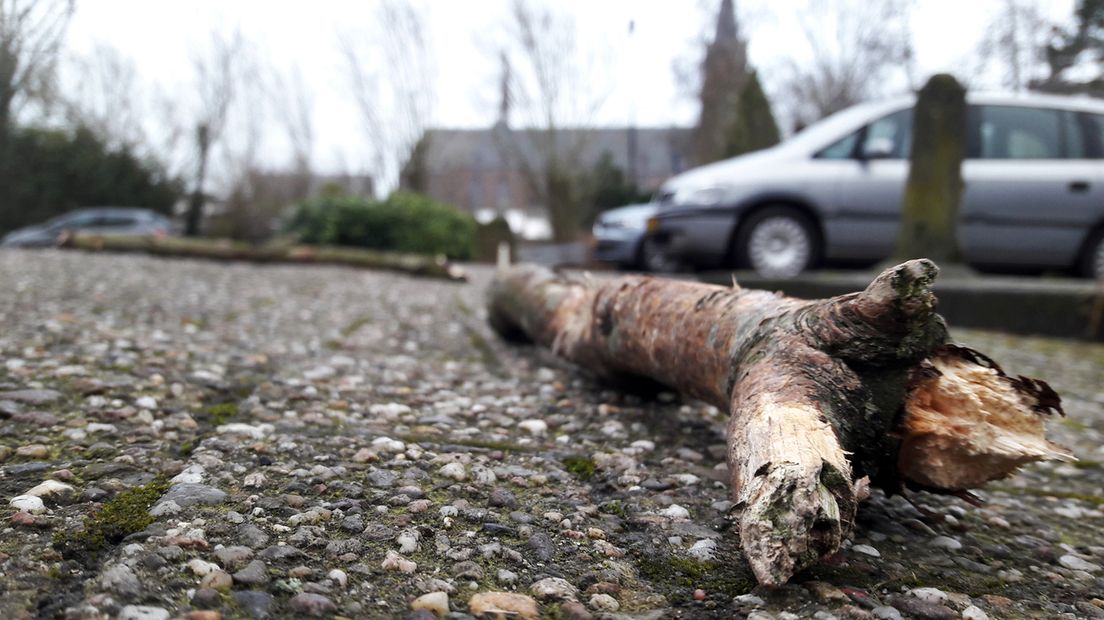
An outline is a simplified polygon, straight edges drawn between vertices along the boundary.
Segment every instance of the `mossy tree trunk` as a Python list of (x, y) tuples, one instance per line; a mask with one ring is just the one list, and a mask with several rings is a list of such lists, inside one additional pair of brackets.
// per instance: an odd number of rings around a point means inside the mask
[(577, 188), (578, 176), (571, 173), (565, 163), (554, 161), (546, 165), (544, 173), (544, 193), (553, 242), (564, 243), (575, 241), (578, 237), (580, 227), (579, 204), (577, 198)]
[(886, 270), (863, 292), (819, 301), (804, 301), (767, 292), (637, 276), (600, 281), (559, 275), (541, 267), (523, 265), (499, 271), (489, 291), (489, 321), (503, 337), (526, 337), (603, 376), (646, 376), (730, 412), (727, 458), (734, 497), (742, 511), (739, 530), (744, 553), (761, 584), (779, 585), (803, 568), (837, 551), (853, 526), (856, 507), (870, 482), (893, 492), (908, 484), (952, 493), (1008, 474), (1027, 461), (1068, 456), (1045, 439), (1041, 412), (1059, 410), (1057, 396), (1041, 381), (1006, 377), (987, 357), (947, 343), (948, 336), (929, 287), (938, 271), (932, 262), (918, 259)]
[(961, 166), (965, 151), (966, 129), (966, 114), (965, 89), (949, 74), (939, 74), (932, 77), (920, 91), (914, 113), (909, 175), (905, 190), (902, 218), (895, 254), (897, 260), (926, 257), (944, 264), (961, 262), (957, 240), (957, 223), (963, 189)]

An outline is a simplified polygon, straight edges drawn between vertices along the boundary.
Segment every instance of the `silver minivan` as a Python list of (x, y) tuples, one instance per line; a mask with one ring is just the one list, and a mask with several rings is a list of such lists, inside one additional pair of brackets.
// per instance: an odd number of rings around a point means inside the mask
[[(697, 168), (671, 178), (657, 194), (658, 212), (648, 223), (650, 245), (673, 263), (696, 267), (742, 267), (775, 276), (791, 276), (822, 263), (870, 263), (889, 257), (897, 238), (902, 201), (909, 167), (914, 96), (855, 106), (815, 124), (775, 147)], [(1104, 102), (1090, 99), (1036, 95), (997, 95), (970, 93), (968, 99), (967, 155), (961, 171), (965, 185), (957, 237), (965, 260), (978, 267), (1008, 269), (1071, 269), (1083, 275), (1104, 278)]]

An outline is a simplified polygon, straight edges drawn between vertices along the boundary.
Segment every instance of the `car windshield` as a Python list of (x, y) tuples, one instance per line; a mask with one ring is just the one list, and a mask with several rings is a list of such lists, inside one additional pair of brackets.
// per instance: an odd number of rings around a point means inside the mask
[(894, 111), (894, 107), (887, 107), (885, 103), (872, 103), (853, 107), (834, 114), (811, 125), (801, 131), (785, 142), (785, 146), (814, 150), (821, 148), (842, 137), (849, 132), (859, 128), (866, 122), (878, 116), (875, 112), (882, 108), (886, 113)]
[(78, 223), (84, 220), (87, 216), (82, 212), (76, 212), (72, 213), (68, 213), (58, 217), (53, 218), (45, 223), (44, 227), (49, 230), (58, 230)]

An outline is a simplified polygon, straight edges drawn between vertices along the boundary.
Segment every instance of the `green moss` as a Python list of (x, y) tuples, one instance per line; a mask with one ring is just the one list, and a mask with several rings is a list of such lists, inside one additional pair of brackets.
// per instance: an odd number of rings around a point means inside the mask
[(351, 336), (364, 326), (372, 322), (372, 316), (361, 316), (352, 321), (341, 330), (342, 337), (347, 337)]
[(455, 297), (456, 306), (458, 310), (463, 316), (468, 317), (473, 316), (474, 312), (458, 294)]
[(619, 500), (612, 500), (600, 506), (600, 510), (608, 514), (611, 514), (620, 517), (624, 517), (626, 513), (621, 501)]
[(597, 469), (596, 463), (593, 459), (583, 456), (573, 455), (564, 457), (562, 461), (566, 470), (577, 478), (582, 481), (588, 481), (595, 476)]
[(217, 426), (225, 424), (231, 419), (235, 417), (239, 414), (239, 407), (237, 403), (232, 403), (228, 402), (211, 405), (205, 408), (203, 414), (212, 424)]
[(80, 559), (95, 555), (109, 545), (117, 544), (130, 534), (141, 531), (156, 520), (147, 510), (168, 490), (170, 483), (163, 477), (159, 477), (150, 483), (121, 492), (88, 518), (82, 530), (62, 530), (57, 532), (53, 539), (53, 545), (62, 552), (63, 556)]
[(194, 450), (196, 446), (190, 441), (186, 441), (181, 443), (179, 447), (179, 455), (182, 457), (186, 457), (190, 455)]
[(541, 620), (565, 620), (567, 617), (562, 610), (560, 604), (552, 604), (554, 605), (547, 606), (541, 615)]
[(1058, 420), (1059, 423), (1072, 430), (1079, 431), (1083, 431), (1088, 430), (1089, 426), (1082, 421), (1072, 418), (1065, 417)]
[(499, 360), (493, 349), (484, 337), (476, 330), (470, 327), (465, 326), (469, 341), (473, 349), (478, 352), (485, 366), (489, 368), (497, 368), (500, 364)]
[(672, 603), (682, 599), (689, 599), (694, 589), (701, 588), (709, 592), (717, 592), (733, 597), (748, 593), (756, 586), (756, 581), (746, 565), (724, 564), (717, 562), (698, 562), (690, 559), (658, 554), (639, 557), (637, 565), (641, 577), (653, 583), (667, 586)]

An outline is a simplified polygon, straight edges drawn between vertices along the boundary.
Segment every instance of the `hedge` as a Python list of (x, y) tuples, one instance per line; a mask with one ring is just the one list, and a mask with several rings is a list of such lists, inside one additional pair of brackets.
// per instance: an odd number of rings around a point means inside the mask
[(288, 230), (297, 234), (302, 242), (310, 244), (346, 246), (432, 255), (442, 254), (453, 260), (468, 260), (472, 256), (477, 222), (468, 214), (419, 194), (399, 192), (381, 201), (345, 195), (326, 195), (300, 204), (289, 221)]

